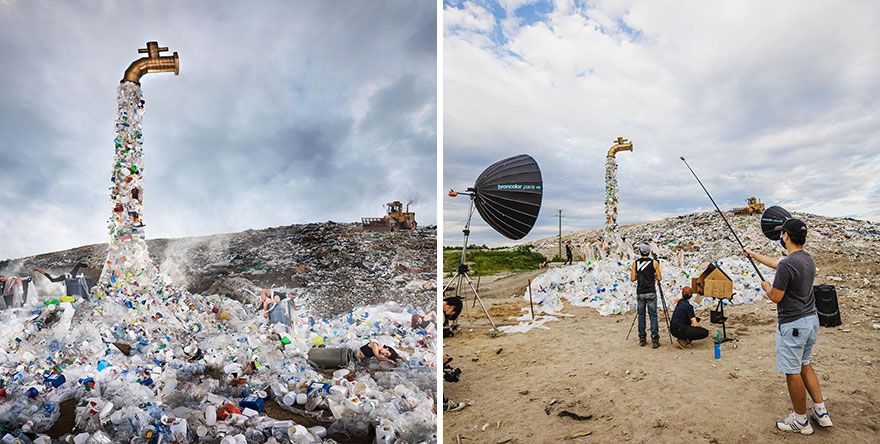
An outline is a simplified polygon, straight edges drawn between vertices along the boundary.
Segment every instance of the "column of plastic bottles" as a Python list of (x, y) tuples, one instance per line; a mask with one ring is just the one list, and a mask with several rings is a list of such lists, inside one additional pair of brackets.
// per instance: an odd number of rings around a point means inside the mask
[(605, 256), (609, 256), (619, 248), (617, 244), (618, 234), (617, 236), (618, 226), (617, 222), (618, 212), (617, 208), (618, 202), (618, 190), (616, 173), (617, 171), (617, 164), (614, 156), (606, 157), (605, 190), (605, 213), (606, 219), (604, 228), (603, 245), (602, 249)]
[(143, 137), (141, 124), (144, 108), (141, 88), (133, 82), (123, 82), (117, 90), (118, 110), (116, 124), (115, 155), (109, 189), (111, 193), (111, 214), (108, 225), (110, 239), (107, 258), (97, 287), (99, 296), (103, 293), (109, 296), (139, 294), (150, 291), (160, 280), (157, 267), (152, 263), (147, 248), (142, 211), (143, 205)]

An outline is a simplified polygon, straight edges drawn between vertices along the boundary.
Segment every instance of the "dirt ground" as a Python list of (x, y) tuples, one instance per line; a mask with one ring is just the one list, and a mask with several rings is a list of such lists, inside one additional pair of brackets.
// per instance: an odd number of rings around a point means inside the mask
[[(639, 347), (636, 331), (625, 340), (635, 313), (604, 317), (592, 308), (566, 306), (564, 312), (573, 315), (547, 324), (548, 328), (490, 338), (487, 319), (478, 305), (471, 309), (472, 299), (466, 301), (467, 310), (460, 320), (464, 328), (453, 338), (444, 338), (444, 351), (454, 358), (452, 365), (462, 370), (460, 383), (443, 382), (443, 395), (456, 402), (470, 400), (474, 403), (459, 411), (443, 413), (444, 443), (517, 443), (692, 442), (697, 443), (880, 442), (880, 331), (872, 326), (880, 323), (880, 301), (876, 300), (877, 284), (862, 277), (878, 275), (880, 265), (817, 257), (820, 284), (824, 276), (859, 275), (831, 283), (837, 285), (843, 326), (821, 329), (812, 360), (835, 427), (824, 430), (814, 423), (811, 437), (776, 431), (774, 421), (787, 415), (791, 407), (784, 376), (776, 371), (775, 350), (776, 305), (768, 300), (752, 304), (727, 307), (727, 334), (740, 340), (722, 344), (721, 359), (715, 360), (712, 339), (697, 341), (688, 351), (672, 346), (660, 311), (661, 348)], [(529, 279), (541, 272), (533, 272), (481, 278), (480, 295), (497, 325), (511, 325), (528, 303), (521, 297)], [(719, 325), (709, 324), (709, 310), (696, 311), (712, 334)]]

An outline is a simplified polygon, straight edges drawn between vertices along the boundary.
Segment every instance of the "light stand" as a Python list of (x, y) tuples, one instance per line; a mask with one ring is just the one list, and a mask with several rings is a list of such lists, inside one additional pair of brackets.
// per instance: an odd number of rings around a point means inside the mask
[(723, 299), (718, 299), (718, 308), (715, 310), (710, 310), (710, 323), (717, 324), (722, 324), (722, 329), (723, 335), (719, 341), (717, 337), (715, 341), (717, 343), (722, 343), (734, 341), (738, 341), (738, 339), (732, 337), (728, 337), (726, 333), (726, 323), (727, 317), (724, 316), (724, 309)]
[[(461, 299), (464, 299), (461, 289), (465, 280), (472, 290), (477, 302), (479, 302), (492, 327), (491, 337), (497, 337), (498, 330), (482, 301), (468, 274), (468, 268), (466, 264), (466, 255), (470, 230), (471, 221), (474, 210), (474, 205), (475, 193), (473, 188), (468, 188), (468, 192), (458, 193), (450, 191), (449, 195), (453, 197), (461, 194), (470, 196), (470, 201), (467, 219), (465, 227), (463, 231), (464, 235), (464, 242), (459, 266), (457, 268), (456, 273), (444, 288), (443, 293), (454, 283), (456, 283), (455, 292), (455, 296)], [(457, 326), (457, 319), (451, 324)]]

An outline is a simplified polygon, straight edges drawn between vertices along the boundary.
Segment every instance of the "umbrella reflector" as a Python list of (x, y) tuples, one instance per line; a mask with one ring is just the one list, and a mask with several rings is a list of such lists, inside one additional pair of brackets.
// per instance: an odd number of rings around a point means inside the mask
[(499, 161), (490, 166), (478, 177), (474, 186), (474, 200), (476, 208), (483, 219), (498, 232), (514, 241), (527, 235), (534, 225), (540, 209), (543, 189), (541, 173), (536, 161), (530, 155), (519, 155)]
[(778, 206), (770, 206), (763, 214), (761, 218), (761, 228), (766, 237), (774, 241), (779, 240), (781, 233), (781, 226), (786, 220), (791, 219), (791, 215), (784, 209)]

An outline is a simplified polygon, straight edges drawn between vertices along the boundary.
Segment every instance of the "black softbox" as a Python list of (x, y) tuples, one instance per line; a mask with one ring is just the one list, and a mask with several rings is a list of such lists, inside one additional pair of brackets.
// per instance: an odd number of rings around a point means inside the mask
[(541, 173), (537, 163), (531, 156), (523, 154), (502, 160), (490, 166), (478, 177), (474, 186), (474, 200), (476, 208), (483, 219), (498, 232), (510, 239), (517, 240), (526, 236), (535, 224), (541, 205), (543, 187)]
[(774, 241), (780, 240), (781, 235), (781, 226), (786, 220), (791, 219), (791, 215), (784, 209), (778, 206), (770, 206), (763, 214), (761, 218), (761, 228), (766, 237)]

